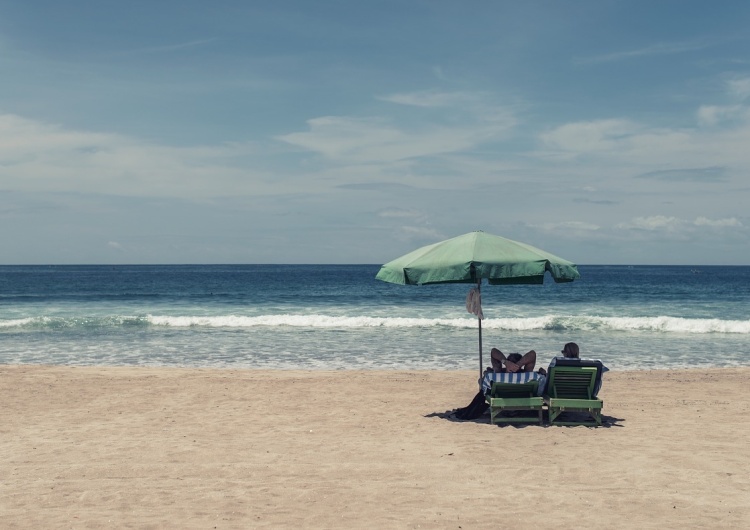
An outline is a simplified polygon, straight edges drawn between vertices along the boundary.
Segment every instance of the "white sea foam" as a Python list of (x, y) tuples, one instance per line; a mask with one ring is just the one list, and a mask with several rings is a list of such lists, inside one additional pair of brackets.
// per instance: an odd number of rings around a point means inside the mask
[(303, 315), (281, 314), (283, 315), (243, 316), (230, 315), (226, 316), (158, 316), (150, 315), (146, 318), (152, 325), (175, 327), (227, 327), (242, 328), (262, 326), (271, 327), (280, 326), (322, 328), (371, 328), (375, 327), (406, 328), (432, 327), (439, 326), (465, 328), (476, 326), (476, 321), (469, 319), (441, 319), (386, 317), (369, 317), (365, 316), (351, 317), (346, 317), (322, 315)]
[[(279, 327), (325, 329), (356, 329), (379, 328), (404, 329), (430, 328), (472, 329), (477, 327), (477, 320), (471, 317), (449, 318), (358, 316), (338, 316), (318, 314), (273, 314), (256, 316), (236, 315), (188, 316), (154, 315), (140, 316), (126, 316), (122, 315), (50, 317), (46, 316), (0, 320), (0, 330), (6, 332), (15, 330), (44, 330), (87, 329), (149, 326), (176, 328), (229, 328), (242, 329), (263, 327), (268, 328)], [(482, 321), (482, 327), (491, 330), (518, 331), (608, 331), (707, 334), (750, 334), (750, 320), (693, 319), (667, 316), (645, 317), (611, 317), (576, 315), (545, 315), (536, 317), (490, 318)]]
[[(675, 333), (725, 333), (750, 334), (750, 321), (707, 319), (691, 319), (665, 316), (651, 317), (615, 317), (546, 315), (538, 317), (522, 318), (488, 319), (482, 322), (483, 328), (514, 331), (551, 330), (569, 331), (573, 330), (634, 331), (645, 331)], [(325, 328), (423, 328), (436, 327), (473, 328), (477, 326), (477, 320), (470, 318), (437, 318), (371, 317), (364, 316), (348, 317), (321, 315), (303, 315), (284, 314), (280, 315), (246, 316), (231, 315), (225, 316), (161, 316), (149, 315), (146, 320), (154, 326), (183, 327), (223, 327), (238, 328), (287, 326), (292, 327)]]
[(23, 319), (0, 320), (0, 328), (14, 328), (23, 327), (28, 325), (40, 319), (36, 318), (21, 318)]
[(592, 322), (601, 324), (601, 327), (622, 331), (651, 331), (685, 333), (733, 333), (746, 334), (750, 333), (750, 321), (707, 319), (693, 319), (674, 317), (661, 316), (657, 317), (625, 317), (591, 318)]

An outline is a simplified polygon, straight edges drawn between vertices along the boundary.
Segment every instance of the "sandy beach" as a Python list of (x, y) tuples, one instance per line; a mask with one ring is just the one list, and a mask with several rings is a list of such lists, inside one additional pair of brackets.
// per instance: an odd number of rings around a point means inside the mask
[(604, 427), (499, 427), (488, 424), (488, 416), (464, 423), (445, 418), (444, 411), (468, 404), (476, 391), (476, 372), (346, 371), (326, 372), (135, 368), (13, 366), (0, 366), (0, 519), (4, 528), (494, 528), (747, 528), (750, 524), (750, 406), (746, 391), (750, 369), (609, 372), (600, 396), (604, 401)]

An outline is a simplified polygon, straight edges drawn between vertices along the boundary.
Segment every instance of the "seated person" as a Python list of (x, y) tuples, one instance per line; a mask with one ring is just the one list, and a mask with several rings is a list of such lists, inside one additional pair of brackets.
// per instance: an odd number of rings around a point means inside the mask
[[(524, 383), (538, 379), (540, 383), (538, 391), (540, 396), (544, 386), (545, 379), (542, 372), (534, 372), (534, 368), (536, 360), (536, 352), (532, 350), (523, 355), (517, 353), (513, 353), (506, 355), (497, 348), (493, 348), (491, 354), (492, 368), (488, 367), (479, 381), (480, 387), (480, 393), (487, 394), (490, 390), (493, 382), (500, 381), (506, 383)], [(508, 377), (501, 376), (506, 373)]]
[[(597, 368), (597, 376), (594, 391), (594, 398), (598, 393), (602, 384), (602, 374), (610, 370), (599, 360), (580, 359), (579, 354), (579, 347), (576, 343), (570, 342), (565, 344), (561, 352), (563, 355), (562, 357), (558, 356), (553, 358), (549, 366), (548, 370), (556, 366), (591, 366)], [(541, 367), (538, 372), (546, 375), (548, 373)]]
[(508, 372), (512, 373), (521, 372), (533, 372), (536, 361), (536, 353), (533, 349), (522, 356), (517, 353), (512, 353), (507, 356), (497, 348), (492, 348), (491, 353), (491, 358), (493, 371), (497, 373), (503, 373)]
[[(561, 352), (564, 356), (561, 358), (570, 359), (579, 359), (579, 353), (580, 351), (578, 345), (575, 343), (571, 342), (565, 344)], [(559, 357), (560, 356), (556, 356), (550, 363), (550, 368), (556, 365), (556, 362)], [(539, 369), (540, 373), (546, 373), (546, 371), (542, 368)]]

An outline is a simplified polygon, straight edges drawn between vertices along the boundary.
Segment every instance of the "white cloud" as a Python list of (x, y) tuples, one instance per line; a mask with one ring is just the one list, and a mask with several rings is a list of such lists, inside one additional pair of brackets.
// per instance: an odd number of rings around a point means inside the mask
[(568, 232), (572, 231), (577, 232), (591, 232), (600, 230), (600, 225), (578, 221), (562, 221), (564, 222), (545, 223), (537, 225), (529, 225), (548, 232)]
[(421, 107), (448, 107), (464, 105), (468, 104), (473, 105), (480, 104), (485, 98), (484, 94), (473, 92), (442, 92), (434, 90), (427, 90), (407, 93), (394, 94), (386, 96), (379, 96), (375, 98), (379, 100), (403, 105)]
[(698, 109), (695, 127), (671, 128), (655, 127), (624, 119), (610, 119), (568, 123), (547, 131), (539, 135), (541, 149), (533, 154), (539, 158), (553, 160), (560, 163), (569, 162), (580, 164), (581, 170), (599, 168), (608, 175), (632, 176), (693, 168), (726, 168), (725, 175), (729, 181), (734, 174), (739, 178), (750, 171), (750, 151), (746, 148), (750, 143), (750, 107), (744, 106), (721, 107), (717, 106), (703, 106)]
[(686, 221), (673, 217), (659, 215), (647, 217), (638, 217), (633, 219), (628, 223), (621, 223), (617, 225), (617, 228), (628, 230), (661, 231), (673, 232), (679, 230), (686, 225)]
[(704, 105), (698, 108), (697, 116), (699, 125), (704, 126), (714, 126), (722, 123), (745, 118), (746, 113), (746, 109), (740, 105), (726, 106)]
[(189, 197), (223, 196), (251, 189), (256, 193), (262, 193), (270, 188), (264, 184), (264, 175), (244, 169), (238, 160), (258, 152), (258, 147), (241, 143), (207, 146), (177, 147), (147, 143), (134, 138), (115, 134), (72, 130), (59, 125), (40, 122), (9, 114), (0, 115), (0, 187), (7, 190), (26, 191), (102, 193), (135, 196), (166, 196)]
[(402, 109), (385, 107), (381, 115), (368, 117), (338, 116), (322, 116), (307, 120), (308, 130), (277, 136), (278, 140), (324, 156), (330, 162), (349, 164), (387, 165), (400, 161), (465, 152), (486, 144), (505, 140), (518, 122), (513, 109), (495, 104), (489, 94), (478, 92), (442, 92), (434, 89), (376, 97), (381, 101), (414, 108), (406, 118)]
[(639, 217), (633, 218), (630, 222), (617, 224), (616, 228), (624, 230), (629, 230), (653, 232), (680, 233), (692, 232), (703, 227), (712, 228), (741, 228), (743, 225), (737, 218), (711, 219), (701, 216), (692, 221), (670, 216), (657, 215), (648, 217)]
[(618, 144), (625, 138), (632, 136), (643, 129), (630, 120), (618, 119), (609, 119), (594, 121), (569, 123), (541, 134), (539, 139), (549, 148), (576, 153), (607, 152), (616, 149)]
[(732, 218), (718, 219), (713, 220), (705, 217), (699, 217), (695, 219), (694, 224), (697, 226), (722, 227), (742, 227), (743, 225), (739, 220), (733, 217)]
[(399, 239), (410, 241), (419, 241), (424, 240), (425, 242), (430, 241), (430, 242), (439, 241), (445, 239), (447, 236), (432, 228), (415, 226), (402, 226), (400, 229), (400, 235)]
[(728, 90), (730, 94), (741, 99), (746, 99), (750, 94), (750, 77), (747, 77), (730, 80), (728, 82)]
[[(385, 120), (376, 118), (356, 118), (329, 116), (311, 119), (307, 121), (309, 128), (307, 132), (290, 133), (277, 138), (292, 145), (319, 153), (330, 159), (359, 159), (363, 161), (371, 161), (377, 158), (380, 150), (388, 151), (388, 147), (397, 148), (406, 144), (408, 140), (407, 135)], [(411, 150), (414, 157), (419, 154), (428, 154), (430, 150), (425, 151), (420, 147), (413, 145)], [(396, 155), (394, 151), (391, 159), (398, 159), (408, 155), (408, 150), (403, 150), (401, 155)]]
[(411, 210), (396, 208), (390, 208), (385, 210), (379, 211), (376, 215), (383, 218), (415, 218), (424, 217), (424, 213), (415, 210)]
[(502, 139), (515, 124), (514, 119), (468, 123), (451, 126), (439, 125), (427, 123), (407, 128), (397, 125), (394, 121), (383, 118), (358, 118), (342, 116), (328, 116), (307, 120), (309, 131), (292, 133), (276, 137), (281, 141), (318, 153), (333, 161), (365, 164), (386, 163), (413, 158), (434, 156), (465, 151), (485, 143)]

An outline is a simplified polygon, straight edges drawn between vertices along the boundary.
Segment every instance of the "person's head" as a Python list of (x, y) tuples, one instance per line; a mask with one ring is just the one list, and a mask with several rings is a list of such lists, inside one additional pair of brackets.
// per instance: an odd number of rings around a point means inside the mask
[(579, 358), (579, 348), (577, 344), (572, 342), (568, 342), (570, 343), (566, 343), (562, 350), (563, 356), (567, 358)]
[[(518, 363), (522, 360), (522, 355), (518, 353), (512, 353), (507, 356), (507, 360), (514, 363)], [(522, 367), (521, 366), (520, 371), (526, 371), (526, 367)]]
[(512, 353), (508, 355), (507, 360), (508, 360), (514, 363), (518, 363), (521, 359), (522, 358), (521, 354), (517, 353)]

